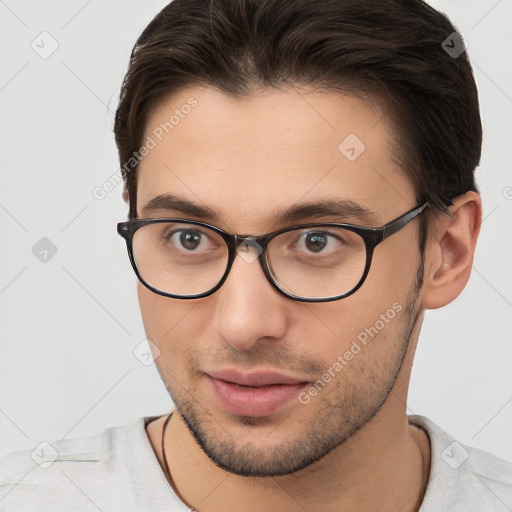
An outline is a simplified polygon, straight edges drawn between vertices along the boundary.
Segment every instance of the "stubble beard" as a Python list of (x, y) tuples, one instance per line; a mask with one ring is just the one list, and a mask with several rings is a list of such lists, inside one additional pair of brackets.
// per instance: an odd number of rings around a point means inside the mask
[[(423, 258), (414, 284), (409, 293), (395, 344), (396, 349), (389, 358), (370, 368), (364, 365), (364, 358), (357, 356), (351, 361), (350, 378), (345, 380), (342, 373), (349, 371), (349, 367), (344, 368), (341, 375), (331, 382), (334, 389), (328, 393), (323, 389), (311, 404), (321, 399), (321, 404), (307, 421), (301, 421), (301, 431), (292, 437), (287, 433), (279, 438), (279, 428), (286, 428), (286, 419), (271, 432), (276, 444), (267, 444), (264, 449), (250, 442), (240, 445), (208, 410), (206, 406), (195, 401), (191, 392), (181, 392), (182, 386), (170, 386), (162, 376), (161, 367), (159, 371), (179, 414), (198, 444), (204, 452), (216, 465), (233, 474), (250, 477), (274, 477), (297, 472), (320, 460), (355, 434), (376, 415), (388, 398), (396, 381), (406, 355), (410, 337), (418, 319), (419, 309), (416, 304), (423, 283)], [(238, 425), (259, 426), (266, 419), (237, 416)], [(379, 343), (378, 336), (369, 343)], [(310, 405), (300, 405), (306, 408)]]

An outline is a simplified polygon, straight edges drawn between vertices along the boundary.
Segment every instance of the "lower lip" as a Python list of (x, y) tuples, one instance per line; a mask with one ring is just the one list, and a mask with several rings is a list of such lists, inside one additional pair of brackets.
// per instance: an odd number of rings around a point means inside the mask
[(260, 417), (267, 416), (275, 412), (293, 398), (297, 398), (299, 391), (307, 385), (306, 383), (274, 385), (257, 387), (241, 386), (222, 380), (207, 376), (215, 395), (222, 405), (225, 410), (233, 414), (252, 417)]

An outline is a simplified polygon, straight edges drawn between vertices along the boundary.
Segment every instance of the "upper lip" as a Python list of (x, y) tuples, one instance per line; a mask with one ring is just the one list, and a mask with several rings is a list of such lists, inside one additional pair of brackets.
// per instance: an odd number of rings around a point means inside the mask
[(234, 370), (215, 370), (206, 372), (210, 377), (241, 385), (257, 387), (258, 386), (285, 384), (295, 384), (304, 383), (305, 381), (300, 379), (287, 376), (278, 372), (265, 370), (253, 371), (249, 373), (244, 373)]

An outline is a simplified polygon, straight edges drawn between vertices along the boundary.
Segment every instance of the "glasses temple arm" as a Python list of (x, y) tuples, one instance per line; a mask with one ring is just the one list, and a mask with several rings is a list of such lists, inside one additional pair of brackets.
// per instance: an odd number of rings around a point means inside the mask
[(387, 238), (400, 230), (404, 227), (415, 218), (419, 215), (429, 206), (429, 201), (423, 205), (407, 212), (403, 215), (394, 221), (383, 226), (383, 239)]

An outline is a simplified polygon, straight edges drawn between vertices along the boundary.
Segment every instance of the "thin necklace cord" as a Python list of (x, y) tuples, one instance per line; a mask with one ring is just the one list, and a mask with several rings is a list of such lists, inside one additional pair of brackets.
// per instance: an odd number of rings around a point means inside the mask
[[(173, 482), (167, 461), (165, 450), (164, 442), (165, 432), (172, 415), (172, 413), (170, 413), (163, 426), (161, 445), (165, 471), (167, 477), (172, 486)], [(189, 511), (192, 512), (196, 512), (194, 508), (190, 508)]]

